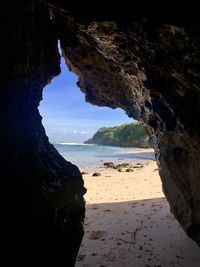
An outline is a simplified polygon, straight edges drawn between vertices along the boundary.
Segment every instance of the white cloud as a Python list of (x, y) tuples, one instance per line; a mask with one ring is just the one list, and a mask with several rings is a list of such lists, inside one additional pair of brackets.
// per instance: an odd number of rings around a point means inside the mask
[(80, 131), (80, 134), (83, 135), (88, 135), (90, 133), (86, 131)]
[(70, 135), (68, 134), (72, 135), (70, 134), (77, 135), (86, 135), (90, 134), (90, 132), (82, 130), (72, 130), (68, 131), (62, 131), (63, 134)]

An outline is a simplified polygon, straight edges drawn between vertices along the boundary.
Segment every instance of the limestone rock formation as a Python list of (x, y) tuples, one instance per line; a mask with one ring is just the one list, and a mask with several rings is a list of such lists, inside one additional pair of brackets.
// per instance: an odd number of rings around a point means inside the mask
[(56, 46), (59, 38), (64, 58), (69, 68), (79, 76), (79, 86), (86, 96), (86, 101), (96, 105), (123, 108), (129, 116), (144, 122), (154, 140), (156, 152), (164, 191), (172, 211), (187, 234), (200, 245), (200, 186), (199, 167), (200, 127), (198, 122), (200, 117), (200, 90), (199, 86), (200, 68), (200, 55), (199, 51), (200, 27), (198, 16), (198, 8), (192, 3), (188, 6), (181, 5), (175, 6), (174, 1), (155, 3), (142, 1), (134, 2), (134, 9), (129, 5), (129, 1), (123, 1), (123, 6), (116, 2), (114, 8), (107, 5), (107, 1), (90, 1), (32, 0), (24, 1), (2, 1), (0, 13), (1, 33), (0, 67), (1, 103), (0, 107), (1, 121), (0, 143), (1, 147), (1, 241), (3, 245), (3, 254), (6, 258), (8, 267), (14, 265), (27, 266), (73, 266), (83, 233), (84, 203), (83, 195), (85, 191), (82, 178), (78, 168), (62, 158), (49, 142), (41, 122), (38, 106), (41, 99), (43, 87), (60, 72), (60, 57)]
[(151, 142), (149, 137), (145, 130), (145, 129), (142, 123), (134, 122), (133, 123), (125, 124), (112, 127), (103, 127), (97, 130), (93, 136), (89, 139), (84, 142), (86, 144), (108, 145), (112, 146), (133, 147), (143, 148), (147, 148), (151, 147)]

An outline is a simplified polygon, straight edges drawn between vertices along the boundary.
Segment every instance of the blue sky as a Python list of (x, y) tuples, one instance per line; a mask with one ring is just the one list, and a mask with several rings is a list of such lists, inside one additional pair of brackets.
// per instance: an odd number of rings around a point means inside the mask
[(106, 107), (97, 107), (85, 102), (85, 97), (76, 84), (78, 77), (68, 70), (62, 58), (61, 67), (61, 73), (58, 77), (54, 78), (50, 85), (46, 86), (43, 93), (43, 99), (40, 104), (39, 109), (43, 119), (42, 121), (51, 142), (83, 142), (89, 138), (101, 127), (106, 127), (119, 125), (125, 123), (129, 123), (133, 121), (133, 119), (128, 118), (124, 111), (117, 109), (114, 110)]

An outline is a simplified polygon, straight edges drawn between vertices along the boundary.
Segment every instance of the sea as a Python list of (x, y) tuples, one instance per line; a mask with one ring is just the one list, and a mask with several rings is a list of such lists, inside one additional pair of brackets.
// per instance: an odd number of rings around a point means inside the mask
[(140, 161), (152, 159), (153, 160), (155, 158), (153, 150), (146, 149), (142, 149), (131, 147), (132, 148), (127, 147), (107, 146), (91, 144), (73, 143), (55, 143), (54, 146), (63, 157), (68, 161), (76, 165), (81, 169), (90, 168), (101, 167), (106, 162), (113, 162), (114, 164), (125, 163), (130, 163), (134, 161)]

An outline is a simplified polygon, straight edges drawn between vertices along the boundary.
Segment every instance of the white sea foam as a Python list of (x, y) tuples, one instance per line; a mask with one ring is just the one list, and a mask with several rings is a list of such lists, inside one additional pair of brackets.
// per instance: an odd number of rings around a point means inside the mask
[(65, 145), (75, 145), (88, 146), (94, 145), (96, 144), (91, 144), (77, 143), (72, 143), (64, 142), (60, 142), (62, 143), (58, 143), (56, 144)]

